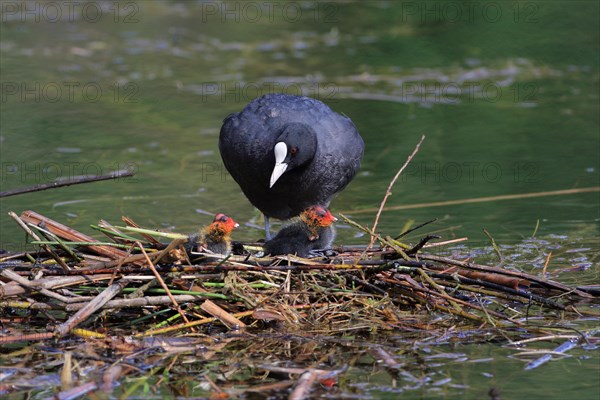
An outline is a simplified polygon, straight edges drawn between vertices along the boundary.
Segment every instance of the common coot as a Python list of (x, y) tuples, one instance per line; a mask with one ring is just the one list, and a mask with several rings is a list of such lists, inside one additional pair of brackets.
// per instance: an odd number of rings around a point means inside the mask
[(240, 112), (229, 115), (224, 121), (220, 132), (219, 149), (225, 166), (251, 203), (265, 215), (267, 238), (269, 239), (268, 218), (272, 217), (284, 220), (296, 216), (311, 205), (319, 204), (327, 207), (335, 194), (345, 188), (359, 170), (364, 148), (364, 142), (350, 119), (333, 111), (322, 102), (310, 97), (281, 94), (267, 94), (252, 101)]
[(188, 242), (192, 242), (195, 243), (193, 250), (197, 250), (201, 251), (205, 249), (216, 254), (229, 254), (231, 251), (231, 234), (234, 229), (240, 225), (233, 220), (233, 219), (222, 213), (218, 213), (211, 224), (205, 227), (196, 235), (191, 236)]
[(310, 256), (312, 251), (329, 249), (334, 241), (335, 233), (332, 223), (337, 220), (324, 206), (311, 206), (302, 212), (298, 220), (283, 227), (274, 238), (266, 242), (263, 247), (265, 254), (275, 255), (294, 254), (303, 257)]

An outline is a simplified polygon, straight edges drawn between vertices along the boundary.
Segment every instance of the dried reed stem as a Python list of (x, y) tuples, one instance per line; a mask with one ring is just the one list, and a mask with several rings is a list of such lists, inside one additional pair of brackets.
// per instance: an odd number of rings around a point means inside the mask
[[(391, 181), (389, 185), (382, 201), (376, 215), (373, 226), (371, 230), (375, 233), (379, 220), (382, 211), (388, 198), (392, 193), (391, 191), (393, 186), (400, 175), (418, 151), (421, 144), (425, 140), (425, 135), (423, 135), (413, 151), (398, 171)], [(369, 245), (366, 249), (370, 249), (373, 245), (376, 239), (376, 236), (372, 234), (371, 239)]]

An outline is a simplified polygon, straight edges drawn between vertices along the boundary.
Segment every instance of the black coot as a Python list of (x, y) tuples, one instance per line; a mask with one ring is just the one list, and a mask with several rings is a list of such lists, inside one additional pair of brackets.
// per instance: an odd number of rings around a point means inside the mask
[(276, 255), (295, 254), (302, 257), (308, 257), (312, 251), (330, 249), (335, 236), (335, 232), (332, 223), (337, 220), (325, 207), (319, 206), (312, 206), (302, 212), (298, 221), (288, 224), (281, 229), (274, 238), (266, 242), (263, 247), (265, 254)]
[(325, 104), (309, 97), (279, 94), (268, 94), (252, 101), (240, 112), (229, 115), (225, 120), (220, 132), (219, 148), (225, 166), (251, 203), (261, 211), (267, 217), (287, 219), (297, 215), (310, 206), (318, 204), (328, 206), (333, 196), (348, 184), (359, 169), (364, 149), (364, 142), (350, 119), (333, 111)]

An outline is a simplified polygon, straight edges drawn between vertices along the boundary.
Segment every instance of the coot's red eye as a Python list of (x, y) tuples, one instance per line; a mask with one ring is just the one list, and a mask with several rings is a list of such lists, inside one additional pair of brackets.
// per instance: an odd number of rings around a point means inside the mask
[(293, 155), (297, 154), (298, 150), (298, 148), (296, 147), (292, 147), (290, 150), (290, 154)]

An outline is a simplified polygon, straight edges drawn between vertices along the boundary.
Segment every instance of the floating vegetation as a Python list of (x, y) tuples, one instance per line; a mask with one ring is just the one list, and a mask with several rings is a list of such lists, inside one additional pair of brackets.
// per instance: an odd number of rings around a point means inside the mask
[[(557, 357), (566, 357), (576, 349), (595, 349), (599, 339), (597, 329), (571, 329), (569, 319), (588, 319), (597, 323), (598, 315), (590, 305), (597, 304), (600, 287), (568, 285), (522, 271), (435, 255), (434, 250), (467, 241), (465, 237), (444, 242), (436, 235), (426, 235), (416, 243), (404, 243), (398, 238), (380, 235), (342, 215), (343, 220), (372, 238), (372, 243), (364, 246), (338, 246), (311, 259), (292, 256), (262, 257), (260, 243), (234, 243), (234, 255), (186, 252), (187, 236), (142, 228), (126, 217), (122, 227), (103, 221), (93, 228), (109, 237), (103, 242), (30, 210), (19, 215), (9, 213), (40, 249), (0, 257), (0, 306), (2, 310), (2, 394), (34, 390), (42, 397), (58, 393), (59, 398), (76, 398), (96, 389), (124, 397), (136, 394), (227, 397), (282, 396), (299, 399), (328, 394), (332, 396), (364, 391), (350, 377), (369, 364), (394, 378), (396, 393), (443, 386), (461, 390), (461, 385), (439, 374), (435, 367), (446, 362), (477, 363), (461, 353), (429, 353), (427, 370), (398, 343), (409, 342), (414, 350), (453, 342), (467, 344), (494, 341), (506, 343), (526, 371), (537, 368)], [(503, 264), (503, 249), (492, 240), (491, 253)], [(533, 349), (528, 346), (550, 342), (551, 348)], [(20, 370), (16, 360), (33, 366)], [(46, 360), (37, 368), (33, 360)], [(160, 383), (168, 379), (168, 390)]]

